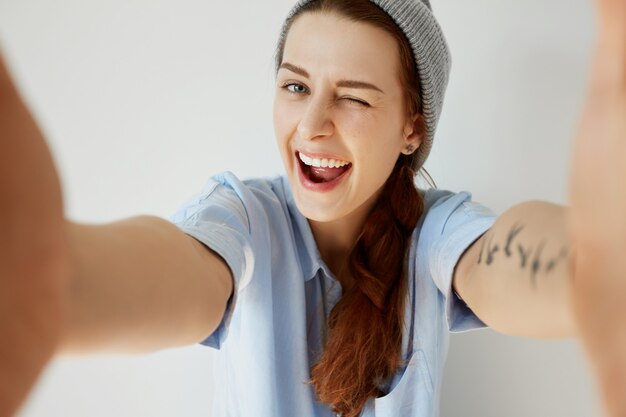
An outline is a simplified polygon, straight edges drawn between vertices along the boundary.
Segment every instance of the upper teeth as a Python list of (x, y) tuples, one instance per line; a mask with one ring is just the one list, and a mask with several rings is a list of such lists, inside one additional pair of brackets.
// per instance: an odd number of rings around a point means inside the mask
[(317, 167), (324, 167), (337, 168), (342, 167), (349, 164), (349, 162), (339, 160), (322, 158), (322, 159), (315, 158), (311, 158), (299, 152), (299, 159), (307, 165)]

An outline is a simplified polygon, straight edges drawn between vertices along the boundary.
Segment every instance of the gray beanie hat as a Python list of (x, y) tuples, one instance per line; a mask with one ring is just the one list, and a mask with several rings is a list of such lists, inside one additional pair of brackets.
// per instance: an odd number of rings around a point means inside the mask
[[(421, 168), (430, 152), (434, 138), (437, 124), (442, 110), (446, 86), (448, 82), (451, 64), (450, 52), (442, 31), (432, 12), (429, 0), (370, 0), (390, 16), (404, 33), (412, 48), (421, 85), (420, 89), (426, 128), (426, 136), (417, 151), (414, 168), (417, 169)], [(299, 0), (289, 13), (281, 31), (280, 38), (281, 42), (286, 35), (288, 22), (302, 7), (314, 0)]]

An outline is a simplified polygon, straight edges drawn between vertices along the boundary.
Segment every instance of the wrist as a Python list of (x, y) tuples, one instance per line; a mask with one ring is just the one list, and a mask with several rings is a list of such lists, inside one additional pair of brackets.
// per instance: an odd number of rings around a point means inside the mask
[(18, 316), (11, 320), (7, 320), (2, 326), (3, 335), (7, 336), (0, 347), (0, 416), (13, 416), (28, 397), (29, 393), (37, 381), (41, 373), (54, 355), (55, 349), (55, 344), (48, 341), (42, 341), (41, 337), (33, 332), (27, 323), (23, 322)]
[(47, 260), (34, 266), (29, 266), (26, 271), (0, 271), (0, 282), (3, 286), (0, 296), (0, 333), (4, 336), (0, 347), (0, 416), (12, 416), (18, 411), (48, 363), (54, 356), (60, 342), (61, 316), (61, 293), (66, 271), (64, 260)]
[(611, 355), (604, 355), (603, 361), (600, 364), (596, 363), (596, 371), (602, 395), (603, 402), (610, 416), (621, 416), (626, 415), (626, 398), (623, 393), (626, 392), (626, 361), (623, 357), (623, 351), (619, 351)]
[(623, 87), (626, 80), (626, 19), (615, 16), (611, 16), (600, 20), (598, 36), (596, 42), (595, 70), (596, 78), (600, 78), (600, 82), (607, 83), (613, 86), (618, 86), (622, 88), (614, 88), (615, 93), (623, 91)]

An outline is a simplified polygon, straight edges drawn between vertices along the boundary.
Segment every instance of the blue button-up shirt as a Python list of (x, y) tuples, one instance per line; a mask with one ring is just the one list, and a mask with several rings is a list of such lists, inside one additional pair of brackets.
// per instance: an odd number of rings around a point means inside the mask
[[(219, 327), (201, 343), (219, 350), (211, 373), (216, 377), (212, 397), (213, 417), (334, 417), (329, 405), (316, 401), (312, 386), (305, 382), (310, 379), (310, 368), (321, 356), (327, 317), (341, 295), (341, 285), (321, 257), (307, 219), (297, 209), (286, 176), (240, 180), (230, 172), (223, 172), (211, 178), (202, 192), (188, 202), (171, 217), (172, 222), (221, 256), (231, 269), (234, 279), (234, 289)], [(471, 200), (471, 193), (432, 189), (418, 189), (425, 202), (425, 212), (413, 232), (408, 259), (408, 288), (401, 355), (408, 361), (388, 382), (389, 391), (386, 395), (368, 401), (362, 413), (363, 417), (429, 417), (438, 415), (440, 387), (450, 332), (463, 331), (487, 326), (452, 292), (451, 283), (454, 267), (465, 249), (493, 225), (496, 216), (491, 210)]]

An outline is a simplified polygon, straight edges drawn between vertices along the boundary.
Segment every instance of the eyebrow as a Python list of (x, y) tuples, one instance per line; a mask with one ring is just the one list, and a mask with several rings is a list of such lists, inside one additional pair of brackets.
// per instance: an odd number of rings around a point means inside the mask
[[(336, 85), (339, 87), (355, 88), (359, 89), (369, 89), (377, 91), (384, 94), (382, 90), (373, 84), (361, 81), (351, 80), (339, 80)], [(289, 70), (306, 78), (310, 80), (310, 75), (304, 68), (285, 62), (280, 65), (279, 69), (282, 68)]]

